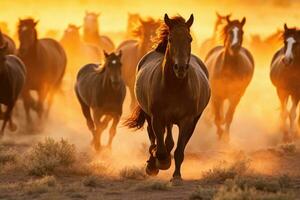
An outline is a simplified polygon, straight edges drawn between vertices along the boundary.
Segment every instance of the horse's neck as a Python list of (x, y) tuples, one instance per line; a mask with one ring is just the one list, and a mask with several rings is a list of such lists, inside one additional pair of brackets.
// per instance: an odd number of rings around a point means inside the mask
[(174, 63), (171, 60), (169, 55), (169, 51), (167, 48), (165, 55), (162, 65), (162, 77), (164, 86), (170, 90), (174, 89), (177, 90), (177, 89), (185, 87), (187, 82), (187, 76), (183, 79), (179, 79), (177, 78), (173, 69), (173, 67)]
[(93, 42), (98, 42), (97, 40), (101, 39), (100, 38), (99, 30), (98, 29), (95, 31), (91, 31), (87, 29), (84, 29), (84, 33), (83, 36), (85, 41), (90, 42), (88, 41)]
[(37, 51), (38, 40), (37, 40), (27, 49), (26, 50), (22, 49), (22, 44), (19, 50), (19, 54), (20, 56), (24, 61), (25, 62), (31, 61), (36, 59), (36, 55)]

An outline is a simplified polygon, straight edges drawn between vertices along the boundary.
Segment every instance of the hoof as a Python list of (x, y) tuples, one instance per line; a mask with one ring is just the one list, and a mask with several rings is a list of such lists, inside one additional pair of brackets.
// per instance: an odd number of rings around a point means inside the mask
[(171, 157), (169, 154), (167, 158), (163, 160), (158, 160), (160, 159), (156, 158), (156, 166), (161, 170), (166, 170), (170, 168), (171, 164)]
[(171, 182), (173, 186), (178, 186), (183, 185), (183, 181), (181, 177), (179, 176), (175, 176), (177, 177), (173, 177), (170, 181)]
[(17, 129), (17, 125), (13, 123), (9, 126), (10, 131), (15, 132)]
[(146, 171), (147, 175), (152, 176), (156, 176), (159, 172), (159, 170), (156, 166), (156, 159), (154, 157), (150, 157), (150, 158), (147, 162)]

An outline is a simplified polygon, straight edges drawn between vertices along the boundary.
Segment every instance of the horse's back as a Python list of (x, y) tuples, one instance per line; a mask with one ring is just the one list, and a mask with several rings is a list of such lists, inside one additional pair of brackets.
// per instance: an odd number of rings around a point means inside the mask
[(14, 54), (15, 56), (17, 49), (16, 51), (16, 46), (14, 41), (13, 40), (13, 39), (8, 36), (4, 34), (3, 33), (3, 37), (4, 41), (6, 41), (8, 46), (7, 51), (8, 56), (10, 54)]
[(105, 51), (109, 52), (113, 52), (115, 50), (115, 46), (112, 40), (107, 36), (100, 36), (101, 44), (102, 44), (101, 46)]

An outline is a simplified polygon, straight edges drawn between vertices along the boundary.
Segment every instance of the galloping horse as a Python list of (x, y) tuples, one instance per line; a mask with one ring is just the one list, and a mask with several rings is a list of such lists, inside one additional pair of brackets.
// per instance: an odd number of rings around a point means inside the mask
[(79, 27), (75, 25), (69, 24), (67, 29), (64, 32), (64, 34), (60, 42), (64, 48), (66, 52), (68, 60), (68, 70), (72, 75), (75, 70), (77, 74), (77, 72), (79, 68), (80, 67), (87, 63), (96, 63), (101, 61), (102, 59), (102, 53), (99, 48), (95, 45), (84, 43), (81, 39), (79, 31), (80, 27)]
[(9, 127), (11, 131), (15, 131), (17, 127), (13, 122), (12, 117), (12, 111), (24, 85), (25, 81), (26, 72), (25, 67), (22, 61), (17, 57), (13, 55), (7, 55), (8, 47), (8, 43), (4, 42), (0, 47), (0, 89), (1, 87), (0, 94), (0, 104), (6, 105), (7, 108), (3, 115), (0, 119), (4, 120), (2, 127), (0, 131), (0, 139), (3, 135), (7, 122), (9, 122)]
[[(242, 46), (243, 36), (243, 27), (246, 21), (245, 17), (241, 22), (237, 20), (230, 21), (229, 17), (227, 17), (227, 24), (224, 28), (223, 32), (224, 36), (224, 46), (218, 46), (211, 50), (207, 56), (205, 62), (209, 70), (211, 79), (210, 79), (212, 91), (212, 101), (211, 101), (215, 119), (215, 123), (217, 127), (217, 133), (220, 139), (229, 140), (229, 132), (235, 110), (239, 102), (252, 78), (254, 70), (254, 63), (253, 58), (249, 51)], [(229, 100), (229, 107), (224, 117), (223, 113), (225, 100)], [(225, 130), (221, 127), (225, 123)]]
[[(40, 118), (44, 115), (44, 101), (47, 100), (47, 106), (45, 116), (47, 116), (51, 107), (54, 95), (60, 86), (65, 72), (66, 64), (66, 55), (62, 47), (59, 43), (52, 39), (44, 38), (46, 39), (38, 39), (35, 26), (39, 23), (30, 18), (19, 21), (18, 32), (20, 43), (18, 55), (25, 64), (27, 71), (27, 77), (23, 95), (23, 101), (27, 120), (31, 125), (30, 109), (34, 109)], [(36, 91), (38, 95), (38, 100), (36, 103), (29, 91)]]
[(111, 39), (110, 38), (106, 36), (100, 35), (98, 19), (100, 13), (86, 12), (86, 14), (84, 18), (84, 22), (83, 38), (84, 42), (96, 45), (97, 46), (101, 49), (106, 51), (107, 52), (113, 52), (115, 48), (115, 46)]
[[(280, 100), (281, 106), (281, 127), (284, 133), (283, 140), (287, 142), (293, 139), (297, 136), (297, 126), (295, 122), (297, 115), (297, 109), (300, 97), (300, 31), (295, 28), (288, 28), (285, 23), (283, 37), (284, 47), (277, 51), (272, 60), (271, 65), (270, 77), (273, 84), (276, 87), (278, 96)], [(288, 112), (287, 103), (290, 96), (292, 101), (292, 108)], [(288, 130), (286, 121), (289, 115), (290, 126)], [(299, 125), (300, 123), (300, 117), (299, 119)]]
[(151, 50), (153, 43), (152, 38), (154, 38), (156, 34), (156, 31), (160, 25), (160, 22), (156, 21), (152, 18), (148, 18), (147, 20), (140, 19), (140, 25), (132, 34), (140, 39), (138, 40), (127, 40), (121, 43), (117, 49), (119, 51), (121, 50), (123, 54), (121, 62), (123, 66), (122, 69), (122, 75), (125, 82), (129, 89), (131, 97), (131, 101), (130, 108), (133, 109), (136, 105), (136, 101), (134, 93), (134, 89), (135, 77), (136, 67), (139, 61), (147, 52)]
[[(111, 149), (112, 142), (116, 132), (116, 128), (122, 114), (122, 107), (126, 93), (126, 89), (121, 74), (121, 51), (118, 55), (114, 53), (108, 54), (104, 52), (105, 56), (105, 62), (103, 68), (98, 68), (98, 64), (89, 64), (82, 67), (77, 76), (77, 81), (75, 87), (75, 91), (80, 104), (89, 129), (93, 135), (92, 143), (97, 151), (101, 150), (101, 135), (103, 131), (108, 125), (108, 124), (112, 118), (113, 122), (109, 132), (110, 134), (108, 145)], [(93, 112), (93, 120), (90, 111), (91, 108)]]
[(218, 33), (220, 32), (220, 28), (226, 23), (226, 19), (227, 17), (231, 17), (231, 14), (223, 16), (216, 12), (216, 15), (217, 17), (213, 31), (213, 34), (211, 38), (207, 39), (201, 44), (200, 49), (199, 55), (205, 57), (209, 51), (210, 50), (216, 46), (217, 46), (219, 42), (219, 38)]
[[(170, 19), (165, 13), (164, 24), (160, 29), (159, 42), (157, 48), (144, 56), (139, 63), (137, 71), (137, 75), (135, 89), (137, 100), (139, 105), (131, 117), (124, 123), (130, 128), (141, 128), (146, 120), (148, 124), (148, 133), (151, 144), (149, 149), (150, 155), (147, 166), (146, 171), (149, 175), (155, 175), (161, 170), (169, 169), (171, 164), (171, 158), (170, 154), (174, 146), (172, 134), (172, 127), (175, 123), (179, 128), (179, 136), (176, 150), (174, 155), (175, 161), (175, 170), (173, 176), (173, 181), (181, 180), (181, 174), (180, 170), (184, 157), (184, 151), (186, 146), (194, 131), (196, 125), (203, 111), (209, 102), (210, 92), (207, 69), (200, 59), (191, 54), (191, 45), (192, 39), (190, 31), (194, 19), (192, 14), (186, 22), (184, 18), (178, 16)], [(168, 133), (164, 140), (165, 131)]]

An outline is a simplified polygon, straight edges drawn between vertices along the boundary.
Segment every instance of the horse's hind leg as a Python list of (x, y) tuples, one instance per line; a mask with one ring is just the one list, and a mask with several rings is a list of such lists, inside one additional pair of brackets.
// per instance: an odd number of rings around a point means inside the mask
[(215, 117), (215, 119), (214, 119), (217, 130), (217, 134), (220, 140), (224, 131), (223, 131), (222, 127), (223, 117), (223, 106), (224, 100), (221, 98), (214, 97), (212, 100), (212, 104)]
[(151, 143), (149, 148), (149, 152), (150, 156), (147, 162), (146, 171), (147, 174), (151, 176), (154, 176), (158, 174), (159, 172), (159, 170), (156, 165), (156, 159), (154, 155), (156, 150), (156, 146), (155, 142), (156, 140), (154, 132), (152, 126), (151, 119), (148, 115), (146, 118), (148, 124), (147, 129), (148, 134), (150, 142)]
[(32, 125), (32, 119), (30, 114), (30, 110), (32, 106), (33, 108), (34, 101), (30, 94), (28, 90), (26, 90), (25, 92), (24, 90), (23, 97), (23, 104), (25, 112), (27, 124)]
[(116, 134), (116, 129), (118, 124), (120, 120), (120, 115), (117, 115), (113, 116), (113, 122), (111, 127), (109, 131), (109, 137), (108, 146), (111, 150), (113, 140)]
[(289, 118), (290, 120), (290, 130), (292, 138), (295, 138), (296, 137), (298, 133), (297, 132), (297, 127), (295, 122), (296, 116), (296, 112), (299, 101), (299, 98), (293, 97), (292, 98), (292, 106), (290, 112)]
[(197, 123), (201, 115), (199, 115), (199, 116), (193, 119), (188, 118), (184, 120), (179, 123), (179, 135), (177, 143), (177, 146), (174, 154), (175, 164), (175, 170), (173, 174), (173, 180), (181, 180), (181, 165), (184, 159), (184, 151), (187, 144), (193, 133)]
[(289, 135), (287, 127), (287, 123), (288, 113), (287, 108), (288, 94), (285, 90), (277, 89), (277, 93), (280, 101), (281, 107), (280, 118), (281, 116), (281, 123), (280, 127), (284, 134), (283, 139), (284, 142), (289, 141)]

